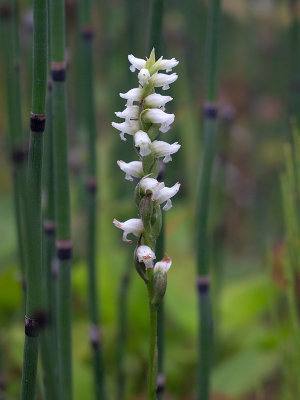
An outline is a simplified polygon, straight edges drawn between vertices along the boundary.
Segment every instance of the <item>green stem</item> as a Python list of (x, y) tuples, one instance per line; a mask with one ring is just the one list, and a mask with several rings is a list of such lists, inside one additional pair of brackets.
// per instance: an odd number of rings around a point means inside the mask
[(198, 292), (199, 322), (199, 340), (198, 381), (197, 400), (208, 400), (210, 391), (210, 373), (212, 361), (213, 344), (212, 325), (212, 315), (210, 295), (209, 265), (208, 248), (208, 232), (207, 232), (212, 166), (215, 153), (216, 129), (217, 129), (216, 118), (217, 109), (216, 107), (218, 79), (217, 78), (217, 63), (219, 32), (220, 6), (220, 0), (211, 0), (208, 18), (206, 52), (206, 82), (205, 93), (206, 101), (205, 110), (203, 156), (200, 180), (197, 215), (197, 230), (196, 234), (197, 254)]
[(35, 396), (38, 352), (38, 335), (41, 324), (46, 318), (42, 300), (42, 233), (41, 200), (42, 159), (43, 151), (43, 133), (45, 125), (45, 109), (46, 87), (47, 59), (47, 0), (33, 0), (33, 7), (34, 28), (33, 35), (33, 65), (32, 98), (31, 126), (27, 182), (27, 214), (24, 216), (28, 239), (28, 256), (26, 273), (27, 283), (27, 289), (25, 327), (25, 341), (22, 378), (21, 400), (33, 400)]
[(82, 68), (82, 95), (85, 101), (81, 102), (82, 108), (82, 127), (87, 141), (86, 145), (87, 153), (87, 175), (86, 179), (87, 199), (86, 203), (87, 223), (87, 251), (88, 273), (88, 285), (89, 307), (91, 327), (91, 341), (93, 356), (94, 374), (96, 390), (95, 397), (97, 400), (104, 399), (104, 378), (103, 373), (102, 350), (100, 340), (99, 315), (97, 285), (98, 280), (97, 277), (96, 231), (97, 211), (97, 184), (96, 127), (94, 97), (93, 54), (93, 31), (91, 18), (92, 14), (91, 1), (84, 1), (79, 4), (81, 44)]
[(128, 293), (129, 293), (128, 288), (130, 282), (132, 267), (132, 257), (130, 253), (130, 258), (127, 263), (126, 268), (122, 277), (119, 292), (119, 316), (118, 320), (119, 322), (118, 329), (117, 352), (117, 397), (115, 397), (119, 400), (123, 400), (125, 396), (125, 380), (124, 357), (125, 349), (127, 333), (127, 311), (128, 303), (127, 305)]
[(149, 312), (149, 354), (148, 377), (148, 400), (156, 400), (157, 378), (157, 372), (158, 368), (157, 361), (157, 307), (153, 306), (152, 301), (154, 296), (153, 277), (153, 268), (147, 270), (148, 282), (148, 290)]
[(54, 161), (55, 181), (54, 185), (56, 222), (56, 246), (58, 261), (58, 288), (57, 327), (59, 388), (61, 399), (72, 400), (72, 394), (71, 330), (71, 257), (72, 245), (70, 237), (70, 204), (68, 160), (67, 115), (66, 90), (65, 35), (65, 4), (64, 0), (52, 0), (50, 3), (50, 36), (51, 58), (51, 72), (53, 84), (53, 99), (52, 103), (53, 109), (54, 153)]
[(23, 139), (22, 128), (21, 103), (20, 82), (19, 47), (17, 1), (7, 2), (2, 0), (0, 4), (1, 24), (1, 36), (5, 38), (2, 45), (5, 68), (6, 94), (9, 131), (9, 149), (13, 170), (13, 182), (16, 228), (21, 277), (24, 289), (25, 287), (25, 259), (24, 236), (24, 228), (22, 206), (22, 199), (25, 195), (22, 184), (25, 179), (25, 169), (26, 156)]

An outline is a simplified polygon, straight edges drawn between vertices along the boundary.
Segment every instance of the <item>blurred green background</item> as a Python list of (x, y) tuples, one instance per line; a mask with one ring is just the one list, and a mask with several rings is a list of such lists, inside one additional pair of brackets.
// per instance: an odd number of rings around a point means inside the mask
[[(284, 273), (284, 229), (279, 174), (284, 168), (283, 146), (289, 136), (289, 84), (291, 79), (290, 16), (289, 2), (277, 0), (223, 0), (219, 72), (220, 79), (218, 152), (215, 160), (210, 213), (211, 263), (213, 282), (215, 325), (215, 351), (212, 384), (212, 400), (257, 399), (296, 399), (294, 389), (300, 362), (299, 351), (295, 346), (287, 301)], [(174, 112), (176, 117), (172, 128), (163, 138), (167, 141), (177, 141), (183, 146), (166, 168), (166, 185), (173, 185), (177, 180), (183, 185), (173, 202), (174, 207), (166, 213), (166, 251), (174, 261), (168, 276), (168, 287), (166, 295), (166, 399), (191, 399), (195, 396), (197, 312), (195, 275), (195, 244), (194, 239), (197, 184), (201, 158), (205, 31), (207, 20), (207, 1), (193, 1), (165, 0), (163, 36), (163, 57), (179, 59), (178, 80), (171, 88), (173, 100), (166, 112)], [(116, 119), (114, 112), (124, 109), (124, 102), (118, 95), (137, 85), (136, 76), (129, 71), (128, 53), (143, 58), (147, 56), (147, 28), (149, 0), (112, 0), (94, 2), (95, 49), (95, 87), (98, 133), (99, 192), (98, 201), (98, 257), (100, 301), (105, 370), (109, 399), (116, 398), (116, 347), (119, 285), (134, 247), (121, 242), (121, 232), (112, 225), (113, 218), (123, 221), (137, 216), (132, 197), (134, 184), (125, 180), (116, 163), (120, 159), (128, 162), (136, 158), (130, 139), (123, 143), (110, 123)], [(69, 0), (67, 4), (68, 37), (67, 46), (69, 59), (68, 80), (70, 156), (74, 261), (72, 272), (73, 294), (73, 346), (74, 388), (75, 400), (93, 398), (93, 378), (90, 347), (88, 342), (87, 279), (84, 242), (85, 226), (81, 169), (85, 159), (82, 132), (77, 128), (80, 109), (80, 70), (76, 2)], [(0, 340), (1, 376), (5, 382), (6, 399), (18, 399), (20, 389), (23, 343), (23, 297), (19, 272), (11, 180), (11, 170), (7, 154), (7, 121), (3, 63), (1, 63), (0, 120), (1, 138), (0, 153)], [(128, 304), (128, 333), (125, 362), (127, 399), (145, 399), (145, 384), (147, 371), (148, 309), (145, 285), (132, 267)], [(21, 50), (22, 105), (25, 135), (29, 133), (28, 122), (31, 92), (31, 36), (32, 18), (30, 2), (22, 0), (19, 11)]]

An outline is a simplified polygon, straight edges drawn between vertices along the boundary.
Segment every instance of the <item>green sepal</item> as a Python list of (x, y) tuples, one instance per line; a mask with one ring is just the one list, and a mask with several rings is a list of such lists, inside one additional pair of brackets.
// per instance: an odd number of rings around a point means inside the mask
[(144, 156), (142, 160), (143, 166), (143, 170), (145, 175), (147, 175), (152, 178), (156, 179), (158, 175), (159, 171), (159, 159), (158, 159), (151, 153), (145, 157)]
[(158, 307), (162, 301), (166, 291), (167, 283), (167, 274), (158, 268), (156, 271), (154, 269), (153, 276), (153, 297), (151, 303), (153, 306)]
[(147, 68), (149, 71), (153, 65), (154, 65), (156, 60), (155, 57), (155, 49), (153, 48), (150, 54), (150, 56), (148, 60), (146, 61), (145, 68)]
[(140, 276), (145, 282), (147, 285), (148, 281), (148, 278), (146, 274), (146, 271), (145, 264), (138, 261), (136, 254), (136, 250), (135, 248), (134, 257), (134, 261), (135, 267), (137, 272)]
[(152, 216), (151, 219), (152, 235), (152, 237), (155, 241), (157, 239), (160, 233), (162, 226), (162, 214), (160, 206), (155, 206), (153, 210)]
[(150, 227), (153, 212), (153, 208), (152, 193), (148, 193), (150, 194), (146, 194), (142, 199), (140, 203), (139, 209), (140, 211), (140, 216), (143, 222), (145, 229), (145, 231), (149, 225)]
[(159, 133), (160, 124), (151, 124), (151, 125), (148, 130), (147, 133), (151, 141), (155, 140)]

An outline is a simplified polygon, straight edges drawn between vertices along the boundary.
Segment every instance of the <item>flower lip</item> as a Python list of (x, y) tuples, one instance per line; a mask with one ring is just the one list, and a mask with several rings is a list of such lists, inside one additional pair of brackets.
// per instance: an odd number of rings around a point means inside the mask
[(131, 64), (130, 69), (133, 72), (135, 72), (136, 69), (140, 70), (145, 67), (146, 61), (146, 60), (138, 58), (137, 58), (131, 54), (129, 56), (128, 54), (128, 59)]
[(139, 73), (138, 76), (139, 82), (143, 87), (143, 85), (148, 84), (149, 80), (151, 76), (149, 70), (145, 68), (142, 68)]
[(156, 257), (154, 252), (152, 251), (150, 247), (145, 245), (140, 245), (142, 246), (137, 247), (136, 251), (136, 255), (138, 259), (139, 262), (143, 262), (145, 264), (146, 270), (152, 268), (153, 268), (153, 261)]
[(131, 233), (137, 237), (139, 237), (141, 234), (144, 228), (143, 223), (141, 219), (133, 218), (123, 222), (121, 222), (115, 219), (113, 220), (113, 224), (118, 228), (123, 230), (124, 231), (123, 236), (123, 241), (128, 243), (132, 243), (132, 241), (128, 239), (127, 240), (127, 235)]
[(170, 268), (172, 264), (172, 260), (166, 253), (164, 257), (161, 261), (160, 261), (156, 263), (154, 267), (154, 271), (158, 271), (159, 270), (163, 272), (163, 273), (167, 273)]
[(121, 160), (118, 160), (117, 163), (120, 168), (124, 173), (125, 171), (125, 178), (126, 180), (133, 181), (133, 177), (136, 178), (141, 178), (143, 175), (143, 169), (142, 162), (140, 161), (134, 161), (127, 163)]

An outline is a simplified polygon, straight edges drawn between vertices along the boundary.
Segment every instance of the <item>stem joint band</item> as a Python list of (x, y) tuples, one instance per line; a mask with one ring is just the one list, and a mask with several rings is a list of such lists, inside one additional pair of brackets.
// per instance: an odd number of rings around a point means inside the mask
[(156, 392), (157, 394), (161, 394), (164, 393), (165, 385), (165, 378), (164, 374), (158, 374), (157, 379), (157, 387)]
[(68, 240), (56, 240), (56, 244), (57, 256), (59, 260), (70, 260), (72, 255), (72, 241), (67, 239)]
[(197, 287), (198, 291), (200, 294), (204, 294), (208, 292), (209, 292), (210, 286), (210, 277), (208, 276), (198, 276), (197, 279)]
[(30, 128), (32, 132), (37, 132), (41, 133), (45, 131), (46, 115), (44, 114), (36, 114), (32, 112), (30, 114)]
[(51, 76), (53, 81), (56, 82), (64, 82), (66, 79), (66, 63), (65, 61), (59, 62), (53, 62), (55, 61), (51, 62)]
[(210, 119), (215, 119), (217, 116), (218, 108), (216, 103), (206, 103), (204, 106), (204, 117)]
[(94, 35), (94, 32), (92, 27), (90, 26), (85, 26), (81, 28), (81, 35), (83, 39), (89, 41), (87, 40), (92, 40)]

